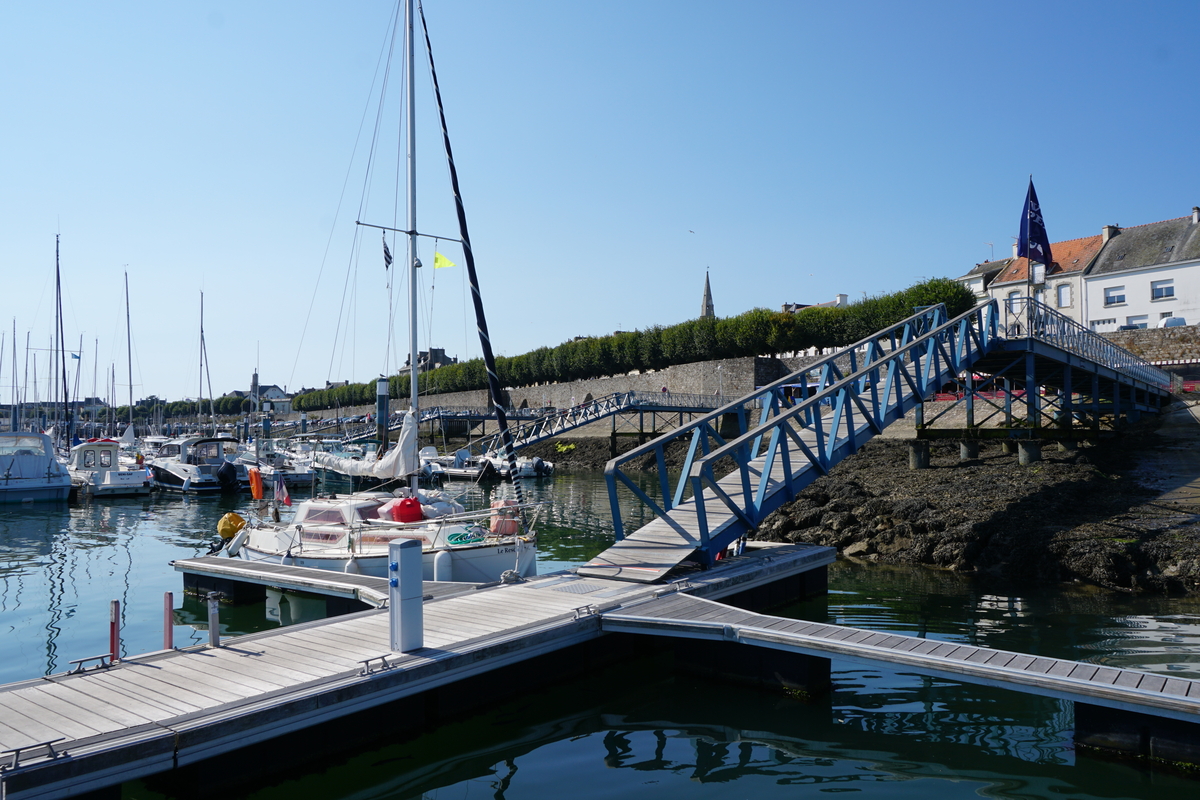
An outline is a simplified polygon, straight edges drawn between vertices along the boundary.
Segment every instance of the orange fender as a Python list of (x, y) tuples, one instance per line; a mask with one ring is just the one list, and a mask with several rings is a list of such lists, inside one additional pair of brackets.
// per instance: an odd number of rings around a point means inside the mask
[(258, 467), (249, 467), (247, 471), (249, 477), (251, 490), (253, 499), (259, 500), (263, 499), (263, 482), (261, 473)]

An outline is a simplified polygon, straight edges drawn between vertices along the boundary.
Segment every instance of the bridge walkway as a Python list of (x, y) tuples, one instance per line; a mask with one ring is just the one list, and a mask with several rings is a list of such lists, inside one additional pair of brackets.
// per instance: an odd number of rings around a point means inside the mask
[[(605, 469), (617, 542), (580, 569), (580, 574), (638, 581), (656, 580), (687, 559), (711, 566), (764, 518), (888, 426), (920, 406), (946, 384), (973, 377), (982, 369), (1005, 370), (1019, 364), (1029, 416), (1040, 418), (1041, 382), (1072, 389), (1061, 393), (1068, 423), (1074, 416), (1073, 393), (1087, 391), (1077, 405), (1099, 415), (1121, 409), (1156, 410), (1170, 397), (1171, 377), (1033, 300), (1004, 317), (994, 300), (949, 320), (942, 305), (927, 308), (899, 323), (610, 461)], [(621, 510), (629, 495), (651, 508), (658, 517), (629, 536), (625, 534)], [(658, 461), (658, 495), (651, 497), (623, 467), (649, 456)], [(678, 479), (666, 467), (665, 448), (681, 438), (688, 442), (688, 452)], [(727, 441), (721, 434), (726, 416), (735, 419), (740, 435)]]
[(778, 617), (746, 611), (706, 599), (679, 593), (634, 606), (609, 611), (602, 616), (602, 631), (726, 641), (808, 655), (841, 660), (887, 670), (912, 670), (924, 675), (1001, 688), (1194, 723), (1200, 720), (1200, 682), (1130, 670), (930, 639)]

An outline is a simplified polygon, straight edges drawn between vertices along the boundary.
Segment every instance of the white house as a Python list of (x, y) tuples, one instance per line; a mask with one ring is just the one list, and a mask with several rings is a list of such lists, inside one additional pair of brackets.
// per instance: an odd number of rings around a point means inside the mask
[(1124, 326), (1155, 327), (1166, 317), (1183, 317), (1191, 326), (1200, 322), (1200, 208), (1193, 208), (1191, 216), (1122, 229), (1116, 226), (1105, 226), (1104, 246), (1093, 267), (1084, 277), (1084, 296), (1088, 328), (1098, 332), (1114, 331)]
[(1052, 264), (1046, 267), (1035, 265), (1031, 276), (1028, 258), (1014, 256), (1010, 258), (979, 264), (965, 275), (956, 279), (973, 292), (978, 300), (993, 298), (1002, 301), (1031, 295), (1036, 299), (1083, 325), (1085, 318), (1080, 279), (1102, 249), (1102, 235), (1081, 238), (1051, 243)]

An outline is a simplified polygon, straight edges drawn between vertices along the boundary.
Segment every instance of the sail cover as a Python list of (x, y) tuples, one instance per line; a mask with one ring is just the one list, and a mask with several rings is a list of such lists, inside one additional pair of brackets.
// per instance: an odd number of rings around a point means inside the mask
[(134, 426), (128, 425), (120, 437), (119, 442), (123, 445), (131, 446), (135, 444), (135, 437), (133, 427)]
[(419, 465), (417, 453), (417, 424), (413, 414), (410, 410), (405, 416), (397, 443), (380, 460), (358, 460), (337, 456), (330, 453), (320, 452), (314, 453), (314, 463), (318, 466), (349, 476), (370, 477), (382, 480), (389, 480), (404, 477), (416, 471)]

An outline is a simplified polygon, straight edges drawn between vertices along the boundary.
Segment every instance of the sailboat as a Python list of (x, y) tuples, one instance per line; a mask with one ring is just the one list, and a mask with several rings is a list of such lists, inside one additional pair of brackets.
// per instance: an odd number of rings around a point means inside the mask
[[(420, 465), (417, 449), (417, 426), (419, 405), (416, 270), (420, 265), (417, 253), (416, 188), (414, 73), (414, 17), (412, 0), (404, 0), (404, 29), (407, 87), (407, 229), (402, 230), (358, 221), (357, 225), (406, 234), (409, 278), (411, 399), (396, 446), (373, 462), (335, 461), (318, 453), (314, 464), (355, 471), (387, 483), (409, 477), (409, 484), (391, 492), (366, 492), (340, 497), (304, 500), (289, 525), (254, 522), (231, 537), (222, 551), (227, 556), (385, 576), (390, 543), (411, 538), (422, 542), (424, 575), (426, 580), (483, 581), (521, 578), (536, 574), (536, 534), (524, 503), (519, 480), (514, 481), (516, 499), (496, 500), (490, 509), (470, 513), (439, 493), (420, 493), (415, 475)], [(497, 409), (511, 467), (515, 475), (515, 461), (486, 323), (433, 60), (431, 51), (429, 61), (465, 255), (492, 399)], [(384, 239), (385, 264), (392, 261)], [(421, 14), (427, 46), (430, 39)]]

